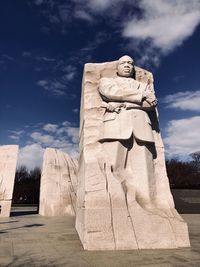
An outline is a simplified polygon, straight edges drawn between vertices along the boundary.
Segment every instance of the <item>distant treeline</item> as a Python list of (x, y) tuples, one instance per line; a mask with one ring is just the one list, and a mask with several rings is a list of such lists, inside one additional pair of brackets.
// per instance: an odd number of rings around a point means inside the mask
[(35, 168), (31, 170), (28, 170), (25, 166), (21, 166), (17, 168), (15, 178), (15, 182), (13, 196), (13, 203), (16, 204), (21, 204), (19, 203), (28, 204), (37, 204), (39, 203), (39, 199), (40, 185), (41, 172), (40, 168)]
[(173, 188), (196, 189), (200, 189), (200, 152), (196, 153), (194, 153), (190, 155), (192, 160), (190, 161), (181, 161), (178, 159), (171, 159), (166, 161), (166, 166), (170, 184), (170, 187)]
[[(200, 189), (200, 152), (191, 154), (191, 161), (186, 161), (188, 162), (178, 160), (174, 158), (166, 161), (167, 172), (168, 174), (170, 186), (172, 188), (196, 189)], [(40, 181), (41, 175), (41, 170), (38, 168), (34, 168), (33, 170), (29, 170), (24, 166), (20, 166), (16, 171), (14, 191), (13, 198), (13, 203), (18, 204), (22, 203), (26, 204), (38, 204), (39, 202)]]

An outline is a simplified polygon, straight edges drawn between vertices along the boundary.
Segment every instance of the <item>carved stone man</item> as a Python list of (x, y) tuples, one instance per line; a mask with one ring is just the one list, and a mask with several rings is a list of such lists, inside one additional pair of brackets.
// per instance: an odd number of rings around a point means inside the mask
[(78, 175), (78, 184), (76, 210), (76, 228), (84, 248), (88, 250), (108, 250), (141, 249), (173, 248), (190, 246), (187, 225), (175, 210), (173, 199), (171, 195), (165, 166), (164, 149), (159, 129), (156, 107), (156, 100), (153, 87), (153, 77), (151, 73), (134, 65), (133, 59), (128, 56), (123, 56), (118, 61), (100, 63), (89, 63), (84, 66), (83, 82), (81, 104), (80, 129), (80, 155)]
[(133, 201), (136, 199), (139, 204), (144, 208), (152, 211), (154, 208), (151, 202), (151, 194), (153, 194), (154, 174), (153, 158), (156, 157), (153, 132), (150, 119), (146, 110), (154, 109), (156, 105), (157, 101), (150, 81), (147, 83), (140, 82), (134, 79), (134, 62), (132, 58), (128, 56), (124, 56), (119, 59), (117, 69), (117, 78), (101, 78), (99, 87), (99, 91), (103, 101), (103, 105), (106, 109), (103, 120), (103, 124), (102, 135), (100, 139), (108, 156), (108, 161), (112, 170), (115, 175), (122, 183), (129, 196), (129, 201)]

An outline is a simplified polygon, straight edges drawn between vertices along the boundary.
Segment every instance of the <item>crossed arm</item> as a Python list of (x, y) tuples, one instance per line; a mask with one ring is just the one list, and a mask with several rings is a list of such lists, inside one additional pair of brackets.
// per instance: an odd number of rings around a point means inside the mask
[(137, 81), (133, 79), (129, 79), (129, 83), (126, 82), (118, 84), (115, 78), (101, 78), (99, 86), (99, 91), (103, 99), (107, 102), (121, 102), (119, 103), (127, 102), (139, 105), (141, 107), (145, 107), (147, 108), (156, 106), (157, 102), (154, 92), (151, 90), (149, 90), (150, 86), (150, 83), (144, 83)]

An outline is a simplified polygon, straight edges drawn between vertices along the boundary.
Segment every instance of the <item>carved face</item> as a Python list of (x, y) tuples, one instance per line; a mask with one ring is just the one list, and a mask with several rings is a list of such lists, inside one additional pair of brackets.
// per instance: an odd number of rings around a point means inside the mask
[(118, 62), (117, 71), (119, 76), (124, 77), (132, 77), (134, 72), (134, 62), (132, 58), (128, 56), (124, 56), (122, 57), (118, 60)]

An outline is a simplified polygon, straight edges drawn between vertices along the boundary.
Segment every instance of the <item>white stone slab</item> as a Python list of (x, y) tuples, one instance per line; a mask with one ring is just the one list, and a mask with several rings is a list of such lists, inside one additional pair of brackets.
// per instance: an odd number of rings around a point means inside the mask
[(16, 169), (18, 150), (18, 146), (16, 145), (6, 145), (4, 146), (0, 146), (0, 211), (0, 217), (9, 217), (10, 215), (12, 199), (13, 194), (14, 182)]
[(67, 154), (59, 150), (51, 148), (47, 148), (44, 153), (43, 162), (42, 173), (41, 178), (40, 193), (39, 214), (45, 216), (54, 216), (75, 215), (76, 204), (77, 178), (77, 168), (78, 164), (76, 160), (74, 160)]

